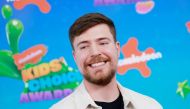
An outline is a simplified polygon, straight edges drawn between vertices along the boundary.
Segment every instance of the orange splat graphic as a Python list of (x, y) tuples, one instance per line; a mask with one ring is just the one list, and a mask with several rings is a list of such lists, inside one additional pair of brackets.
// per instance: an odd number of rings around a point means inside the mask
[(187, 29), (190, 34), (190, 22), (189, 20), (186, 24)]
[(41, 12), (46, 13), (48, 13), (50, 11), (51, 7), (49, 3), (45, 0), (18, 0), (16, 1), (15, 1), (13, 5), (14, 5), (15, 8), (20, 10), (24, 8), (26, 6), (30, 4), (34, 4), (35, 5), (39, 7), (37, 8), (39, 8)]
[(137, 2), (135, 8), (136, 8), (136, 12), (140, 14), (146, 14), (151, 11), (154, 7), (155, 6), (155, 2), (151, 0), (147, 1), (141, 1)]
[[(122, 66), (118, 66), (118, 72), (119, 74), (123, 74), (127, 72), (128, 70), (132, 69), (136, 69), (140, 71), (141, 75), (145, 77), (149, 77), (151, 73), (151, 71), (147, 65), (147, 61), (145, 61), (141, 62), (135, 63), (123, 65)], [(138, 40), (135, 38), (130, 38), (128, 42), (123, 46), (121, 50), (125, 58), (128, 58), (132, 56), (130, 55), (141, 56), (143, 52), (142, 52), (138, 50)], [(150, 54), (155, 53), (155, 50), (152, 48), (147, 48), (144, 52), (146, 54)]]
[(35, 64), (40, 61), (42, 57), (46, 54), (47, 50), (47, 49), (44, 45), (40, 44), (35, 46), (34, 46), (26, 50), (22, 53), (13, 55), (14, 61), (17, 66), (17, 67), (19, 70), (23, 68), (24, 68), (25, 65), (30, 63), (31, 64)]

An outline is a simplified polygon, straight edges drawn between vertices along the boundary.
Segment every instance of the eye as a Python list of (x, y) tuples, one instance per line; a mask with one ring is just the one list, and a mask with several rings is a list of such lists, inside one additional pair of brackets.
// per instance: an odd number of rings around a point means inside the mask
[(101, 42), (100, 45), (107, 45), (109, 43), (107, 42)]
[(89, 46), (81, 46), (80, 49), (83, 50), (81, 49), (85, 49)]

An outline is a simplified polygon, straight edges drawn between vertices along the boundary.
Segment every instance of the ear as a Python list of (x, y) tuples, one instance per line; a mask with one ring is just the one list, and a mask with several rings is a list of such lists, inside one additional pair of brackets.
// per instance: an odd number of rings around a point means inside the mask
[(117, 40), (116, 44), (116, 48), (118, 52), (118, 59), (120, 55), (120, 44)]

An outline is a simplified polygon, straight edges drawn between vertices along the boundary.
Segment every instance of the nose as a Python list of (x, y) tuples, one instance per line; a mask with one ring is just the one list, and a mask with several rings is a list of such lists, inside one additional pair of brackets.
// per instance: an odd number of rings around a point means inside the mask
[(97, 45), (93, 45), (92, 47), (91, 45), (90, 51), (91, 57), (92, 57), (96, 56), (101, 55), (100, 49), (99, 49)]

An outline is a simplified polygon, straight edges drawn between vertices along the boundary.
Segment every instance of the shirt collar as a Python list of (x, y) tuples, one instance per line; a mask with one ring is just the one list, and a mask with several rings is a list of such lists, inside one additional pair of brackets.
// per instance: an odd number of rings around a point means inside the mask
[(136, 109), (134, 105), (134, 100), (133, 100), (131, 95), (129, 91), (127, 90), (126, 89), (126, 88), (122, 86), (119, 82), (117, 82), (119, 90), (120, 90), (120, 92), (122, 95), (124, 103), (124, 107), (128, 109)]
[[(87, 91), (83, 82), (80, 85), (75, 91), (76, 95), (75, 93), (75, 99), (77, 107), (77, 109), (86, 109), (88, 107), (97, 107), (95, 108), (101, 107), (97, 105), (91, 97)], [(131, 96), (130, 97), (130, 93), (126, 92), (125, 88), (119, 83), (117, 81), (118, 87), (122, 95), (124, 104), (124, 107), (128, 109), (135, 109), (134, 104), (134, 103)]]
[(96, 108), (100, 107), (96, 104), (95, 103), (94, 101), (89, 94), (86, 89), (83, 82), (82, 82), (78, 88), (76, 89), (75, 100), (77, 105), (77, 109), (86, 109), (88, 107), (98, 107)]

